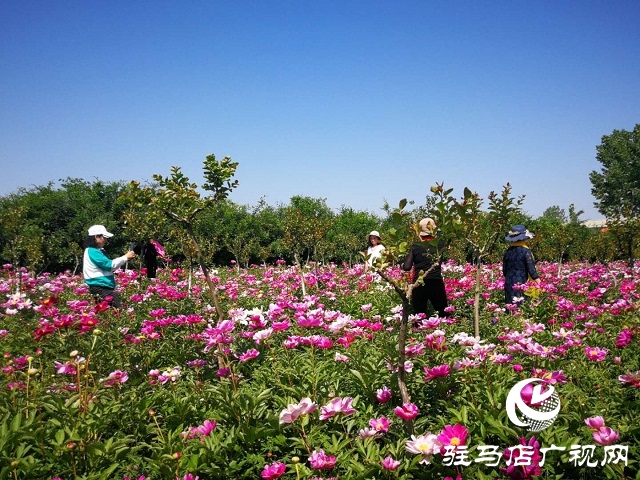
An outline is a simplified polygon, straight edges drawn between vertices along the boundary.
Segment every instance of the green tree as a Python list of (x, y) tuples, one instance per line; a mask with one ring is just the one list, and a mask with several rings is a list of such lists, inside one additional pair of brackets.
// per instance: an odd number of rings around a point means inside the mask
[(212, 282), (194, 225), (200, 213), (211, 208), (218, 202), (225, 200), (229, 194), (238, 184), (238, 180), (232, 181), (238, 162), (232, 162), (230, 157), (226, 157), (219, 161), (212, 155), (208, 155), (203, 163), (205, 182), (201, 188), (212, 193), (203, 198), (197, 190), (198, 186), (182, 173), (180, 167), (172, 166), (170, 177), (164, 177), (158, 174), (153, 174), (153, 178), (159, 188), (146, 187), (142, 188), (138, 182), (131, 182), (129, 188), (124, 197), (129, 203), (139, 207), (142, 215), (150, 209), (162, 212), (176, 225), (183, 229), (191, 241), (220, 320), (224, 319), (224, 313), (221, 308), (216, 289)]
[[(17, 208), (23, 212), (21, 224), (22, 234), (32, 238), (21, 240), (30, 243), (29, 258), (22, 258), (21, 263), (33, 269), (41, 269), (49, 271), (60, 271), (73, 268), (74, 273), (80, 264), (82, 253), (82, 246), (88, 228), (93, 224), (103, 224), (111, 231), (118, 231), (120, 214), (123, 206), (117, 201), (123, 186), (119, 183), (89, 182), (79, 179), (67, 178), (57, 187), (51, 182), (43, 186), (36, 186), (30, 189), (22, 189), (1, 199), (0, 204), (0, 215), (4, 215)], [(115, 248), (124, 247), (126, 238), (118, 234), (110, 244)], [(0, 233), (0, 245), (6, 245), (9, 240)]]
[(342, 206), (335, 217), (330, 229), (326, 234), (326, 238), (331, 249), (327, 256), (336, 261), (345, 261), (352, 265), (354, 258), (358, 258), (357, 253), (367, 249), (366, 237), (371, 230), (381, 230), (381, 220), (368, 212), (357, 211), (350, 207)]
[(633, 265), (634, 253), (640, 232), (640, 124), (636, 124), (632, 131), (620, 130), (614, 130), (612, 134), (603, 136), (601, 144), (596, 147), (597, 153), (596, 158), (602, 165), (602, 172), (592, 171), (589, 176), (592, 186), (591, 192), (596, 199), (594, 204), (600, 213), (606, 216), (609, 227), (619, 235), (620, 240), (624, 242), (629, 265)]

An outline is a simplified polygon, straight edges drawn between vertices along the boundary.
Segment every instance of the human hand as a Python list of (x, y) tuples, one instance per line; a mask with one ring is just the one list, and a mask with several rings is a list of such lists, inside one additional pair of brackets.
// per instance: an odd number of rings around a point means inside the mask
[(134, 251), (130, 250), (125, 254), (128, 260), (129, 260), (133, 259), (136, 255)]

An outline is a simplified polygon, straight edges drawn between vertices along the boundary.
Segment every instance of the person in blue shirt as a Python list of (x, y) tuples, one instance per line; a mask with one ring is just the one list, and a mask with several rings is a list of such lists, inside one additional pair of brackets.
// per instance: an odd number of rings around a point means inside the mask
[(533, 238), (534, 234), (528, 231), (524, 225), (518, 224), (511, 229), (505, 239), (510, 245), (504, 254), (502, 268), (505, 279), (504, 285), (505, 301), (506, 304), (512, 304), (517, 303), (514, 298), (524, 300), (525, 296), (523, 290), (514, 288), (515, 285), (524, 284), (529, 280), (533, 280), (539, 283), (539, 276), (537, 272), (533, 255), (526, 243), (527, 240)]
[(115, 292), (116, 284), (113, 272), (117, 269), (126, 264), (127, 261), (135, 257), (135, 253), (130, 250), (124, 255), (111, 260), (106, 254), (104, 250), (107, 240), (113, 236), (103, 225), (93, 225), (88, 230), (83, 260), (83, 272), (84, 280), (89, 288), (90, 293), (103, 299), (110, 300), (111, 305), (116, 308), (121, 308), (122, 304), (119, 295)]

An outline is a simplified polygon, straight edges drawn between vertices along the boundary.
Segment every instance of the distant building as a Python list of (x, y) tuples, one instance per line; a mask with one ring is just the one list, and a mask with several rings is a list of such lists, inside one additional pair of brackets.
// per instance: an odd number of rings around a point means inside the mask
[(582, 225), (588, 228), (605, 228), (607, 225), (607, 220), (605, 219), (599, 219), (595, 220), (587, 220), (583, 222), (582, 221)]

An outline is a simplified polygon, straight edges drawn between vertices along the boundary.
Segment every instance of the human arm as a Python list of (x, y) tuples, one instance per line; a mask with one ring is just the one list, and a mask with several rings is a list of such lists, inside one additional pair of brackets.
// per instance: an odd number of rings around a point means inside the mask
[(403, 270), (405, 271), (409, 271), (412, 269), (414, 262), (414, 254), (413, 247), (409, 252), (403, 264), (402, 265)]
[(90, 262), (94, 267), (103, 272), (115, 271), (118, 268), (125, 264), (128, 260), (132, 259), (135, 255), (134, 251), (129, 251), (124, 255), (112, 260), (106, 255), (102, 249), (96, 248), (87, 248), (87, 254)]
[(535, 261), (532, 254), (530, 250), (526, 250), (525, 254), (525, 258), (527, 273), (530, 278), (539, 282), (539, 276), (536, 269), (535, 265)]

